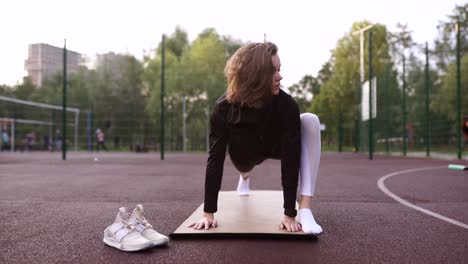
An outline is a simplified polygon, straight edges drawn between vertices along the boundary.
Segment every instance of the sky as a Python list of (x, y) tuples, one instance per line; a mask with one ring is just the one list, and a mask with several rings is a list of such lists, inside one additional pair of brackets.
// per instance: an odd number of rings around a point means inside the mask
[(451, 14), (456, 4), (464, 4), (468, 0), (352, 0), (324, 0), (320, 1), (308, 0), (234, 0), (230, 1), (218, 0), (133, 0), (129, 1), (115, 0), (14, 0), (0, 3), (0, 84), (14, 85), (20, 82), (27, 73), (24, 69), (24, 63), (28, 55), (28, 44), (45, 43), (60, 47), (67, 41), (67, 48), (92, 58), (97, 54), (111, 52), (131, 54), (141, 60), (144, 54), (157, 47), (163, 34), (172, 35), (177, 25), (188, 32), (189, 40), (193, 41), (203, 30), (209, 27), (215, 28), (220, 35), (229, 35), (244, 42), (262, 42), (265, 34), (268, 41), (274, 42), (279, 48), (279, 55), (281, 59), (282, 84), (285, 88), (299, 81), (306, 74), (316, 75), (322, 66), (329, 58), (339, 39), (349, 32), (353, 23), (365, 20), (386, 25), (389, 30), (395, 32), (397, 22), (407, 23), (415, 41), (421, 43), (428, 41), (430, 45), (437, 36), (436, 26), (440, 20), (447, 21), (447, 15)]

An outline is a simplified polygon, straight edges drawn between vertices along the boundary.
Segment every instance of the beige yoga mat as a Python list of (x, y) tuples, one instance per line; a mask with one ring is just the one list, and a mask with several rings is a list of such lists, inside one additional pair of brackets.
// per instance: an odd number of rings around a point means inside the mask
[(316, 236), (312, 234), (306, 234), (302, 232), (289, 232), (279, 227), (284, 214), (283, 205), (283, 191), (251, 191), (249, 196), (239, 196), (236, 191), (219, 192), (218, 203), (218, 211), (215, 215), (215, 218), (218, 222), (218, 227), (207, 230), (195, 230), (187, 226), (201, 219), (203, 212), (203, 203), (169, 236), (174, 239), (183, 238), (269, 238), (296, 239), (317, 240)]

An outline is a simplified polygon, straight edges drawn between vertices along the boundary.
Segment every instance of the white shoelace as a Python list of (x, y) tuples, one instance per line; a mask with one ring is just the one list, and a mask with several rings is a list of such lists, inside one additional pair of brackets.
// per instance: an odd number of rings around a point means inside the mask
[(153, 229), (153, 226), (143, 217), (137, 217), (133, 219), (131, 223), (135, 225), (136, 227), (140, 232), (147, 229)]

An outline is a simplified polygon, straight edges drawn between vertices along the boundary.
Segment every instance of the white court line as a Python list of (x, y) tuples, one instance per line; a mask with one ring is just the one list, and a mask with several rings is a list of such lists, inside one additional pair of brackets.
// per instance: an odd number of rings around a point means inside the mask
[(378, 181), (378, 187), (386, 194), (398, 202), (404, 205), (434, 217), (439, 219), (461, 227), (467, 229), (468, 229), (468, 225), (450, 218), (444, 216), (433, 212), (423, 208), (410, 203), (391, 192), (385, 187), (384, 182), (387, 179), (394, 176), (413, 172), (429, 170), (442, 168), (446, 168), (445, 166), (441, 167), (431, 167), (419, 168), (401, 171), (396, 172), (388, 174), (382, 177)]

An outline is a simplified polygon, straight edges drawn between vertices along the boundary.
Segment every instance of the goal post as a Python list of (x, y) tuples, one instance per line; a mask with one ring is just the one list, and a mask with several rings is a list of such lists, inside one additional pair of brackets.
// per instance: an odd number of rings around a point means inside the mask
[[(14, 151), (14, 131), (15, 123), (31, 124), (46, 125), (53, 126), (54, 124), (53, 122), (40, 120), (35, 120), (7, 117), (2, 117), (0, 120), (4, 123), (10, 123), (11, 130), (12, 135), (10, 136), (12, 144), (11, 150)], [(3, 96), (0, 95), (0, 101), (3, 101), (35, 107), (49, 109), (58, 110), (62, 111), (63, 108), (60, 106), (30, 101), (14, 98)], [(65, 111), (74, 113), (75, 118), (74, 123), (74, 147), (75, 151), (78, 150), (78, 139), (79, 119), (80, 109), (76, 108), (67, 107)]]

